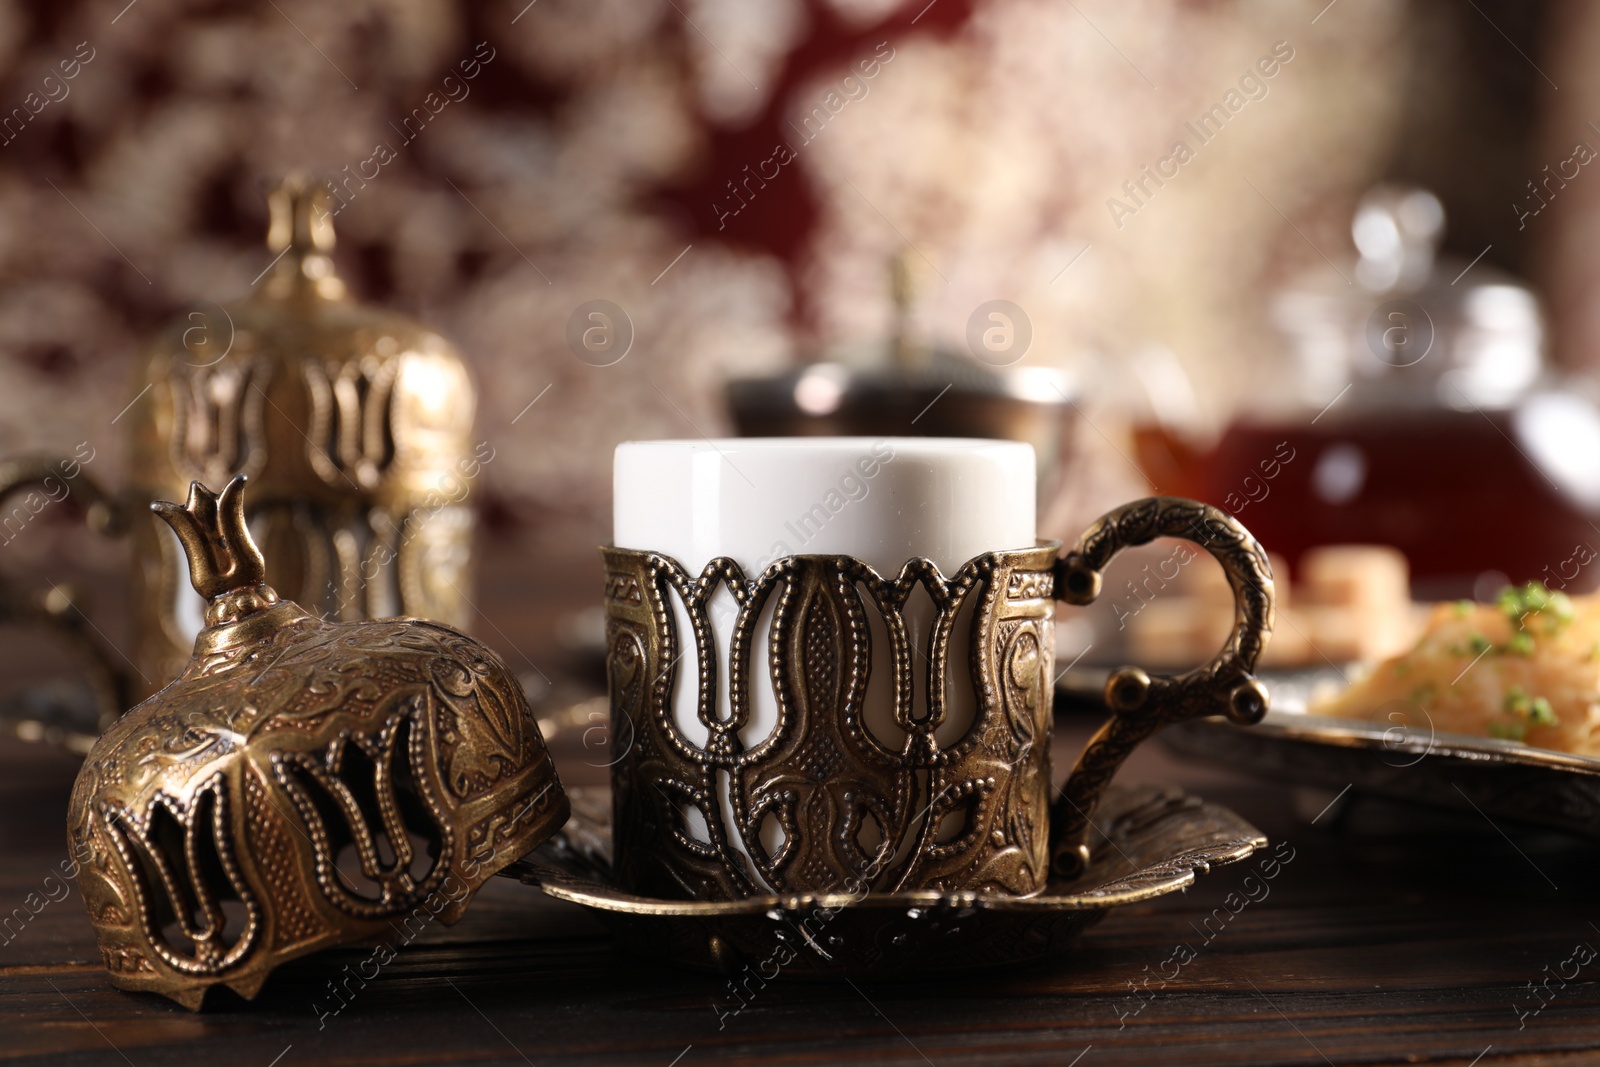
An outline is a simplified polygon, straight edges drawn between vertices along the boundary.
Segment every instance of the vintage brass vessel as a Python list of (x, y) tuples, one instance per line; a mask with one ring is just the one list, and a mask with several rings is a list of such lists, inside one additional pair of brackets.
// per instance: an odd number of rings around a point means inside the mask
[(161, 685), (183, 667), (200, 608), (186, 588), (179, 547), (155, 516), (141, 514), (151, 500), (179, 498), (192, 480), (215, 486), (242, 472), (252, 480), (249, 522), (269, 559), (268, 581), (308, 609), (346, 620), (410, 614), (464, 628), (470, 620), (470, 541), (475, 519), (465, 500), (486, 454), (473, 450), (474, 391), (458, 353), (441, 336), (406, 317), (352, 301), (330, 258), (334, 237), (326, 189), (292, 178), (270, 194), (269, 250), (278, 256), (246, 301), (202, 310), (176, 322), (155, 342), (134, 387), (143, 391), (127, 414), (132, 442), (127, 493), (134, 546), (135, 657), (151, 688)]
[(519, 683), (492, 652), (446, 625), (419, 620), (327, 621), (276, 595), (248, 529), (239, 476), (218, 497), (194, 482), (186, 504), (156, 503), (154, 513), (172, 527), (187, 554), (194, 587), (208, 604), (192, 658), (178, 679), (115, 723), (93, 747), (74, 786), (68, 818), (73, 855), (87, 857), (79, 881), (112, 982), (123, 989), (158, 992), (195, 1009), (216, 984), (251, 998), (276, 965), (321, 948), (395, 934), (393, 924), (414, 916), (454, 923), (484, 881), (547, 838), (568, 816), (568, 804)]
[[(1263, 549), (1237, 521), (1211, 506), (1173, 498), (1150, 498), (1120, 507), (1094, 524), (1065, 557), (1056, 543), (977, 556), (947, 580), (929, 559), (912, 559), (892, 578), (849, 556), (790, 556), (748, 579), (732, 559), (715, 559), (697, 576), (658, 552), (604, 548), (614, 763), (613, 869), (619, 890), (651, 899), (712, 901), (791, 894), (975, 893), (1025, 897), (1045, 891), (1051, 875), (1073, 878), (1089, 867), (1091, 816), (1115, 772), (1137, 745), (1162, 725), (1217, 713), (1248, 725), (1267, 711), (1266, 692), (1250, 673), (1273, 627), (1272, 577)], [(1114, 715), (1089, 743), (1059, 791), (1050, 776), (1054, 600), (1089, 604), (1100, 592), (1101, 571), (1117, 552), (1162, 536), (1192, 539), (1219, 560), (1235, 593), (1235, 623), (1228, 641), (1210, 662), (1180, 677), (1153, 676), (1133, 666), (1114, 673), (1105, 690)], [(874, 672), (887, 666), (895, 735), (876, 733), (864, 712)], [(753, 679), (768, 674), (778, 711), (769, 736), (748, 738)], [(675, 716), (673, 690), (693, 685), (704, 742), (692, 741)], [(960, 686), (974, 709), (971, 725), (952, 738), (940, 732)], [(936, 611), (927, 632), (912, 635), (906, 602), (920, 587)], [(721, 593), (738, 606), (729, 637), (719, 638), (709, 605)]]
[[(326, 189), (293, 176), (271, 192), (267, 248), (275, 257), (241, 302), (200, 305), (172, 322), (151, 344), (133, 380), (128, 408), (119, 417), (131, 439), (125, 489), (111, 494), (80, 473), (72, 483), (90, 506), (95, 528), (131, 534), (131, 645), (113, 653), (71, 605), (48, 612), (22, 598), (0, 596), (0, 610), (11, 620), (52, 625), (74, 643), (97, 683), (98, 722), (78, 728), (89, 737), (182, 671), (205, 607), (187, 587), (179, 543), (147, 507), (155, 500), (181, 498), (191, 480), (218, 486), (237, 473), (253, 481), (247, 519), (268, 560), (268, 581), (311, 611), (346, 620), (410, 614), (466, 628), (471, 620), (471, 542), (476, 520), (468, 498), (493, 449), (473, 442), (474, 389), (458, 352), (437, 333), (404, 316), (353, 301), (332, 262), (334, 236)], [(42, 458), (0, 466), (0, 501), (44, 483), (62, 465)]]
[[(1114, 908), (1185, 888), (1214, 866), (1241, 861), (1267, 844), (1260, 832), (1227, 810), (1172, 789), (1110, 780), (1134, 747), (1163, 725), (1218, 714), (1245, 725), (1266, 714), (1266, 694), (1251, 672), (1273, 626), (1272, 580), (1265, 553), (1241, 525), (1215, 508), (1185, 500), (1157, 498), (1130, 503), (1099, 520), (1064, 557), (1055, 544), (978, 556), (946, 580), (928, 560), (911, 560), (892, 581), (849, 557), (790, 556), (751, 580), (725, 559), (692, 576), (660, 553), (606, 549), (613, 791), (575, 790), (573, 819), (551, 841), (511, 871), (553, 897), (586, 906), (636, 953), (729, 975), (728, 993), (712, 1003), (719, 1013), (738, 1014), (754, 992), (778, 977), (881, 979), (951, 975), (1054, 958), (1068, 951), (1079, 933)], [(1102, 569), (1119, 550), (1160, 536), (1193, 539), (1219, 560), (1235, 593), (1235, 627), (1211, 662), (1174, 679), (1127, 667), (1112, 674), (1103, 693), (1113, 715), (1087, 745), (1059, 792), (1049, 776), (1052, 600), (1086, 604), (1099, 594)], [(878, 634), (886, 634), (902, 745), (886, 745), (865, 726), (861, 708)], [(956, 683), (973, 687), (978, 713), (960, 738), (940, 740), (945, 703), (932, 698), (927, 716), (907, 714), (916, 687), (949, 697)], [(770, 670), (780, 710), (771, 738), (745, 744), (751, 671)], [(680, 684), (694, 685), (707, 741), (696, 746), (680, 730), (670, 695), (683, 662)], [(925, 641), (907, 641), (905, 600), (920, 585), (937, 609)], [(729, 650), (718, 653), (719, 631), (706, 606), (724, 588), (737, 604)], [(759, 820), (781, 811), (782, 844), (766, 849)], [(883, 830), (881, 843), (865, 848), (859, 830), (869, 818)], [(970, 660), (970, 682), (947, 681), (956, 658)], [(722, 670), (728, 674), (726, 714), (719, 712)], [(965, 642), (957, 622), (964, 606), (972, 615)], [(762, 606), (773, 601), (771, 625), (761, 632)]]

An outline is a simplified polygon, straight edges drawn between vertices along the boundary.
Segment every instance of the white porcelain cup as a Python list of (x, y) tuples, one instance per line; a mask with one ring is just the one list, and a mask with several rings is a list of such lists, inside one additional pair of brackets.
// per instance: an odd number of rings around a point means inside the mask
[(669, 554), (693, 573), (718, 556), (732, 557), (752, 577), (775, 559), (794, 554), (839, 554), (857, 556), (884, 574), (894, 574), (908, 558), (926, 555), (948, 575), (973, 556), (990, 550), (1031, 546), (1035, 539), (1035, 457), (1031, 445), (1009, 441), (945, 438), (811, 438), (633, 441), (616, 448), (614, 472), (614, 545)]

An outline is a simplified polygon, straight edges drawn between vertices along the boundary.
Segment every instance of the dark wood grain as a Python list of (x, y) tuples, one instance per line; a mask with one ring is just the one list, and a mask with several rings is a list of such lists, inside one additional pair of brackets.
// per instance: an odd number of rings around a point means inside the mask
[[(318, 1018), (328, 982), (369, 955), (363, 948), (331, 953), (280, 970), (253, 1004), (223, 997), (202, 1014), (109, 986), (78, 893), (47, 904), (0, 947), (0, 1061), (24, 1063), (183, 1064), (634, 1064), (657, 1067), (711, 1063), (1068, 1064), (1473, 1063), (1600, 1062), (1600, 958), (1555, 992), (1536, 1016), (1529, 986), (1558, 969), (1581, 941), (1600, 948), (1600, 848), (1570, 837), (1352, 799), (1310, 823), (1328, 796), (1294, 797), (1292, 791), (1214, 768), (1180, 764), (1149, 745), (1122, 772), (1127, 780), (1176, 781), (1247, 816), (1293, 857), (1271, 882), (1244, 884), (1254, 864), (1215, 870), (1190, 891), (1120, 911), (1090, 931), (1064, 964), (972, 977), (955, 985), (770, 985), (737, 1014), (718, 1016), (735, 1002), (716, 978), (643, 964), (619, 954), (590, 916), (504, 879), (493, 881), (457, 928), (426, 930), (337, 1014)], [(62, 889), (47, 877), (66, 857), (64, 819), (75, 759), (18, 742), (0, 742), (0, 918)], [(503, 633), (483, 627), (509, 660), (542, 656), (549, 612), (503, 602), (492, 605)], [(573, 785), (601, 780), (600, 761), (573, 736), (552, 743), (564, 777)], [(1056, 765), (1063, 768), (1093, 723), (1066, 719), (1059, 726)], [(1156, 978), (1181, 942), (1196, 954), (1170, 982)], [(1262, 898), (1231, 915), (1222, 900), (1245, 887)], [(1150, 979), (1141, 1009), (1132, 989)]]

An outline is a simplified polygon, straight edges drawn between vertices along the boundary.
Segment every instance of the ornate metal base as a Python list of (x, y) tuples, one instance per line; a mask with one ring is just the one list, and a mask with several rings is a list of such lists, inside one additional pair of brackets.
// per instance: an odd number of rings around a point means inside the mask
[(767, 896), (719, 901), (666, 900), (639, 896), (616, 889), (610, 865), (609, 790), (571, 790), (572, 819), (533, 856), (504, 871), (552, 896), (589, 907), (628, 950), (676, 964), (750, 978), (757, 986), (778, 977), (892, 979), (947, 974), (1038, 961), (1065, 954), (1077, 935), (1115, 907), (1159, 896), (1188, 886), (1212, 867), (1242, 860), (1267, 843), (1263, 834), (1227, 809), (1198, 800), (1173, 787), (1112, 785), (1103, 796), (1091, 837), (1088, 869), (1074, 880), (1053, 879), (1043, 894), (1027, 897), (990, 894), (925, 892)]

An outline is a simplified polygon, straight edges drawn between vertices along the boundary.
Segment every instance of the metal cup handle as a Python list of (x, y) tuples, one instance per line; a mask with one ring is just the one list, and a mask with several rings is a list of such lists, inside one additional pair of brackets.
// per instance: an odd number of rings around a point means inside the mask
[(1063, 786), (1051, 812), (1052, 867), (1062, 876), (1071, 877), (1083, 872), (1090, 858), (1086, 839), (1095, 805), (1119, 767), (1138, 745), (1163, 725), (1221, 713), (1242, 726), (1259, 722), (1269, 708), (1267, 690), (1251, 673), (1270, 635), (1274, 619), (1273, 581), (1265, 552), (1243, 525), (1215, 507), (1182, 498), (1152, 497), (1130, 503), (1107, 513), (1085, 532), (1070, 552), (1055, 562), (1055, 597), (1070, 604), (1088, 605), (1101, 593), (1103, 567), (1120, 551), (1162, 536), (1186, 539), (1206, 549), (1222, 565), (1235, 597), (1235, 620), (1229, 639), (1209, 662), (1180, 676), (1153, 675), (1138, 667), (1123, 667), (1110, 675), (1104, 697), (1113, 714), (1088, 743)]
[[(0, 623), (39, 627), (63, 639), (85, 666), (98, 708), (97, 730), (104, 732), (129, 705), (132, 689), (128, 673), (118, 665), (117, 655), (69, 592), (58, 585), (45, 594), (24, 593), (0, 574)], [(15, 494), (62, 478), (63, 465), (76, 461), (43, 456), (0, 460), (0, 514), (4, 514), (4, 504)], [(125, 518), (115, 499), (81, 470), (70, 480), (84, 507), (88, 527), (107, 536), (118, 536), (126, 530)], [(41, 734), (49, 724), (39, 723)]]

